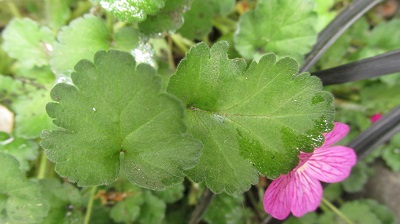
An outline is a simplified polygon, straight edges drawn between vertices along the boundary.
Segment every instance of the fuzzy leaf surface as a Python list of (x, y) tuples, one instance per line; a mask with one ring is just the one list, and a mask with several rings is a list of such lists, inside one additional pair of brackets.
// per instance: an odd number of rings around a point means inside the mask
[(313, 11), (314, 6), (312, 1), (308, 0), (271, 0), (267, 1), (259, 1), (254, 11), (249, 11), (241, 16), (238, 27), (238, 30), (235, 36), (235, 47), (242, 56), (249, 59), (259, 59), (263, 54), (271, 52), (281, 55), (294, 57), (297, 61), (302, 61), (305, 54), (310, 51), (317, 38), (317, 33), (316, 29), (317, 19), (316, 15)]
[(118, 19), (122, 21), (133, 22), (137, 22), (145, 20), (148, 14), (152, 15), (156, 13), (160, 8), (164, 7), (164, 0), (101, 0), (100, 5), (106, 10), (110, 12)]
[(49, 208), (45, 200), (43, 200), (39, 185), (38, 183), (27, 179), (24, 173), (20, 170), (18, 161), (11, 156), (0, 152), (0, 168), (2, 171), (0, 174), (0, 223), (28, 224), (33, 223), (41, 223), (41, 221), (47, 214)]
[(187, 122), (189, 130), (195, 137), (203, 141), (205, 149), (198, 165), (186, 173), (195, 181), (205, 181), (207, 186), (215, 192), (225, 191), (229, 193), (242, 192), (258, 181), (258, 174), (256, 169), (270, 178), (277, 178), (280, 174), (288, 172), (297, 165), (299, 151), (312, 152), (313, 148), (321, 145), (324, 139), (322, 133), (331, 130), (334, 116), (331, 94), (322, 90), (321, 82), (318, 78), (309, 76), (306, 72), (294, 77), (299, 67), (294, 59), (287, 57), (277, 61), (275, 54), (269, 54), (260, 59), (260, 63), (252, 62), (247, 69), (244, 59), (228, 59), (227, 54), (228, 46), (227, 42), (218, 42), (210, 49), (205, 43), (201, 43), (192, 48), (179, 65), (176, 73), (172, 76), (167, 90), (180, 98), (184, 103), (187, 109)]
[(85, 186), (109, 184), (117, 178), (120, 172), (124, 173), (130, 182), (145, 188), (160, 189), (182, 181), (185, 170), (194, 166), (197, 162), (201, 152), (201, 143), (185, 133), (186, 128), (183, 122), (184, 111), (180, 102), (174, 97), (160, 91), (161, 82), (154, 69), (148, 65), (142, 63), (136, 67), (135, 61), (129, 53), (114, 51), (101, 51), (95, 54), (94, 63), (87, 60), (80, 61), (75, 67), (76, 72), (71, 75), (74, 86), (60, 83), (51, 92), (51, 97), (55, 102), (49, 103), (46, 108), (49, 115), (54, 118), (54, 122), (60, 129), (42, 134), (42, 145), (46, 150), (47, 157), (57, 164), (55, 168), (58, 173), (81, 186)]

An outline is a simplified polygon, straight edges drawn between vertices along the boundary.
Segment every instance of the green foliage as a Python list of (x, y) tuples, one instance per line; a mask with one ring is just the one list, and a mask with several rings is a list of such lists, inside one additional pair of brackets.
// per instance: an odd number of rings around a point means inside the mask
[(187, 122), (189, 130), (195, 137), (203, 141), (205, 149), (198, 165), (186, 173), (195, 181), (205, 181), (208, 187), (216, 193), (225, 191), (229, 194), (243, 192), (258, 180), (257, 174), (254, 168), (271, 178), (276, 178), (282, 173), (288, 173), (298, 162), (297, 154), (300, 150), (311, 152), (313, 148), (322, 145), (323, 139), (321, 133), (330, 131), (333, 118), (332, 98), (330, 94), (321, 90), (321, 84), (319, 80), (304, 73), (294, 77), (297, 72), (297, 64), (293, 58), (284, 58), (278, 61), (275, 55), (271, 54), (264, 56), (259, 63), (253, 61), (246, 70), (246, 64), (244, 60), (228, 59), (226, 52), (228, 47), (227, 42), (219, 42), (210, 49), (207, 45), (203, 43), (193, 47), (186, 57), (179, 65), (176, 73), (172, 76), (167, 90), (179, 97), (185, 104), (187, 111)]
[(45, 224), (60, 223), (83, 223), (83, 216), (81, 210), (80, 210), (83, 205), (83, 201), (79, 191), (75, 187), (68, 183), (61, 183), (56, 179), (44, 179), (40, 181), (43, 198), (45, 200), (49, 203), (50, 207), (49, 213), (41, 223)]
[(184, 19), (185, 23), (183, 25), (178, 31), (180, 33), (185, 37), (191, 39), (201, 39), (210, 33), (212, 28), (212, 18), (218, 15), (225, 14), (233, 8), (234, 2), (233, 0), (221, 0), (217, 1), (211, 0), (193, 0), (191, 8), (184, 15)]
[(204, 215), (204, 219), (208, 224), (230, 223), (235, 224), (246, 223), (246, 216), (247, 210), (242, 207), (244, 200), (243, 195), (234, 195), (220, 194), (216, 195), (211, 204)]
[(328, 186), (324, 188), (323, 195), (324, 198), (330, 201), (334, 201), (338, 199), (339, 198), (343, 192), (343, 191), (342, 187), (340, 183), (332, 183), (334, 184), (329, 184)]
[(100, 0), (100, 5), (106, 10), (110, 12), (118, 19), (123, 21), (132, 22), (136, 22), (145, 20), (148, 14), (153, 15), (162, 8), (165, 4), (164, 0), (143, 0), (139, 1), (135, 0)]
[(157, 224), (162, 223), (163, 220), (165, 216), (166, 205), (165, 202), (153, 195), (148, 191), (144, 192), (144, 203), (141, 208), (142, 210), (138, 219), (139, 224), (145, 224), (152, 223)]
[(386, 163), (392, 170), (397, 172), (400, 171), (400, 134), (395, 134), (397, 135), (394, 135), (389, 145), (383, 149), (383, 152), (382, 157), (385, 161)]
[(312, 1), (306, 0), (271, 0), (267, 1), (259, 1), (255, 10), (249, 11), (240, 17), (238, 29), (235, 35), (235, 47), (242, 56), (249, 59), (253, 59), (257, 60), (266, 53), (272, 52), (281, 55), (294, 57), (299, 62), (303, 61), (304, 55), (310, 51), (316, 40), (317, 36), (316, 27), (317, 19)]
[(87, 14), (86, 16), (75, 19), (67, 26), (63, 27), (57, 36), (57, 41), (54, 46), (54, 51), (52, 55), (51, 64), (52, 68), (59, 74), (68, 74), (73, 71), (73, 67), (80, 59), (89, 59), (93, 58), (94, 53), (100, 50), (105, 50), (109, 49), (111, 38), (109, 33), (103, 21), (99, 18)]
[(4, 41), (2, 45), (3, 49), (8, 53), (10, 57), (17, 59), (21, 65), (26, 68), (31, 68), (35, 66), (41, 66), (48, 65), (48, 59), (50, 55), (52, 49), (52, 45), (54, 41), (54, 36), (48, 27), (41, 27), (37, 22), (32, 20), (28, 18), (23, 19), (14, 19), (9, 23), (5, 29), (2, 34)]
[(49, 26), (56, 30), (65, 25), (71, 15), (70, 7), (69, 3), (71, 2), (67, 0), (45, 0), (46, 12), (46, 17), (49, 22)]
[(52, 129), (53, 125), (51, 120), (46, 113), (45, 108), (46, 104), (50, 99), (48, 95), (48, 91), (43, 89), (38, 89), (40, 90), (30, 92), (30, 95), (20, 97), (13, 107), (16, 114), (15, 121), (17, 124), (15, 128), (16, 134), (19, 136), (30, 139), (39, 137), (43, 129)]
[(303, 216), (299, 218), (293, 217), (293, 216), (288, 219), (283, 223), (286, 224), (319, 224), (318, 218), (319, 218), (317, 214), (312, 212), (313, 213), (308, 213)]
[(51, 97), (55, 102), (47, 104), (47, 111), (50, 117), (55, 118), (54, 122), (60, 129), (50, 132), (44, 132), (42, 144), (49, 159), (56, 163), (56, 171), (62, 176), (66, 176), (70, 181), (75, 182), (80, 186), (85, 186), (109, 184), (117, 178), (120, 172), (124, 173), (131, 182), (140, 186), (152, 189), (161, 189), (182, 181), (184, 175), (183, 171), (193, 167), (196, 163), (200, 155), (201, 143), (195, 140), (189, 135), (185, 133), (185, 127), (182, 120), (183, 114), (183, 109), (180, 103), (171, 95), (160, 92), (160, 80), (156, 75), (153, 68), (145, 64), (137, 65), (130, 54), (116, 51), (100, 51), (95, 55), (94, 64), (84, 59), (75, 66), (76, 73), (71, 74), (74, 86), (62, 83), (57, 85), (51, 92)]
[(155, 191), (152, 193), (164, 201), (168, 203), (173, 203), (179, 200), (184, 196), (184, 192), (185, 188), (183, 184), (181, 183), (179, 183), (175, 185), (170, 186), (172, 187), (167, 188), (163, 191)]
[(358, 162), (353, 168), (350, 175), (347, 179), (342, 182), (343, 187), (346, 192), (353, 193), (361, 190), (368, 180), (369, 173), (370, 171), (368, 167), (365, 163), (361, 162)]
[(146, 20), (139, 24), (139, 27), (142, 33), (149, 35), (159, 34), (163, 32), (172, 32), (178, 29), (183, 25), (184, 19), (182, 14), (191, 6), (192, 0), (165, 0), (165, 7), (160, 10), (160, 12), (153, 16), (149, 16)]
[(36, 142), (28, 140), (14, 136), (14, 138), (11, 142), (5, 143), (0, 143), (0, 153), (10, 154), (11, 155), (16, 159), (18, 160), (19, 164), (19, 168), (23, 171), (28, 171), (30, 167), (29, 162), (36, 159), (38, 155), (38, 145)]
[(42, 197), (38, 183), (32, 180), (28, 180), (20, 169), (18, 161), (11, 156), (0, 152), (0, 170), (3, 170), (0, 174), (0, 223), (13, 223), (17, 224), (40, 223), (47, 214), (49, 208), (47, 203)]

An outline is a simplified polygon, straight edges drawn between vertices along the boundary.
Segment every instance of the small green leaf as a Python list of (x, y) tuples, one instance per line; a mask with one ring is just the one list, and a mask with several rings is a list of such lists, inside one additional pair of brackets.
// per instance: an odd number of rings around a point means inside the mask
[(4, 40), (2, 47), (11, 57), (17, 59), (22, 66), (26, 68), (31, 68), (34, 66), (43, 66), (49, 64), (49, 57), (52, 49), (52, 45), (54, 41), (54, 36), (52, 32), (46, 27), (40, 27), (38, 23), (28, 18), (22, 19), (13, 19), (8, 25), (4, 31), (2, 35)]
[(154, 191), (153, 194), (163, 200), (168, 203), (173, 203), (177, 201), (183, 197), (185, 188), (182, 182), (172, 186), (168, 188), (163, 191)]
[(221, 0), (217, 1), (211, 0), (194, 0), (190, 8), (184, 15), (184, 19), (185, 23), (183, 25), (178, 31), (180, 33), (185, 37), (191, 39), (196, 39), (200, 40), (210, 33), (212, 29), (212, 18), (217, 15), (226, 14), (228, 10), (230, 10), (232, 5), (234, 4), (234, 0)]
[(56, 30), (58, 30), (61, 26), (65, 25), (68, 20), (69, 19), (71, 14), (70, 5), (69, 5), (71, 1), (53, 0), (47, 0), (45, 1), (46, 11), (46, 18), (49, 24), (49, 26)]
[[(292, 216), (283, 223), (284, 224), (320, 224), (320, 222), (318, 220), (319, 217), (318, 216), (315, 212), (310, 212), (312, 213), (308, 213), (303, 216), (298, 218), (293, 216)], [(325, 222), (324, 224), (326, 224)]]
[(305, 54), (309, 52), (316, 41), (317, 35), (316, 29), (317, 19), (316, 15), (313, 11), (314, 6), (311, 0), (270, 0), (268, 1), (259, 1), (255, 10), (247, 12), (240, 17), (238, 28), (235, 38), (235, 47), (242, 56), (249, 59), (254, 59), (258, 60), (263, 54), (271, 52), (281, 55), (293, 56), (297, 61), (302, 62)]
[(243, 195), (234, 195), (220, 194), (215, 196), (215, 197), (206, 211), (204, 215), (204, 219), (208, 224), (230, 223), (235, 224), (246, 223), (245, 217), (246, 211), (243, 207), (244, 199)]
[(49, 208), (46, 202), (42, 197), (38, 183), (27, 179), (24, 173), (20, 170), (18, 161), (11, 156), (3, 153), (0, 153), (0, 176), (0, 223), (26, 224), (29, 223), (40, 223), (47, 214)]
[(287, 57), (277, 61), (275, 55), (271, 54), (264, 56), (259, 63), (253, 61), (246, 70), (246, 61), (236, 59), (232, 60), (228, 59), (227, 53), (228, 46), (226, 42), (215, 43), (211, 49), (204, 43), (199, 44), (192, 48), (179, 65), (176, 73), (172, 76), (167, 90), (179, 97), (185, 104), (187, 111), (187, 122), (189, 130), (195, 137), (202, 140), (205, 146), (205, 150), (198, 165), (186, 173), (195, 181), (205, 181), (207, 186), (213, 191), (217, 193), (224, 191), (230, 194), (242, 192), (258, 181), (258, 175), (255, 169), (271, 178), (277, 178), (280, 174), (289, 172), (298, 164), (297, 156), (300, 150), (310, 152), (316, 147), (321, 145), (324, 139), (322, 133), (327, 132), (332, 128), (334, 113), (331, 94), (323, 91), (320, 80), (305, 73), (295, 76), (298, 66), (295, 60)]
[(23, 139), (16, 136), (14, 136), (14, 138), (11, 142), (4, 144), (5, 143), (0, 143), (0, 152), (12, 155), (16, 159), (17, 159), (20, 165), (20, 169), (23, 171), (28, 171), (30, 167), (28, 162), (37, 159), (39, 146), (36, 142)]
[(120, 222), (127, 223), (132, 222), (136, 220), (139, 216), (141, 210), (140, 207), (141, 207), (143, 203), (143, 198), (142, 200), (138, 200), (138, 198), (133, 196), (128, 196), (130, 197), (126, 197), (123, 201), (119, 202), (115, 205), (113, 207), (110, 212), (110, 216), (115, 222), (122, 223)]
[(36, 90), (38, 91), (31, 92), (27, 95), (22, 96), (17, 100), (13, 106), (14, 110), (16, 114), (15, 121), (15, 129), (16, 135), (25, 138), (30, 139), (39, 137), (43, 130), (53, 128), (54, 126), (52, 123), (51, 119), (47, 114), (45, 110), (46, 103), (50, 100), (48, 91), (43, 89)]
[(70, 74), (73, 70), (74, 65), (81, 59), (89, 59), (93, 58), (94, 53), (100, 50), (108, 50), (111, 42), (111, 38), (107, 29), (104, 23), (101, 19), (91, 15), (86, 15), (72, 21), (68, 26), (63, 27), (57, 36), (58, 42), (55, 43), (51, 61), (50, 62), (53, 70), (60, 74)]
[(164, 0), (100, 0), (100, 4), (105, 10), (110, 12), (118, 19), (122, 21), (133, 22), (139, 22), (145, 20), (148, 14), (153, 15), (163, 7), (164, 7)]
[(342, 182), (341, 183), (343, 187), (346, 192), (353, 193), (361, 190), (368, 180), (369, 172), (369, 170), (366, 164), (362, 162), (359, 162), (353, 167), (350, 175), (347, 179)]
[(138, 44), (139, 40), (139, 31), (131, 27), (123, 27), (115, 33), (113, 38), (115, 43), (114, 49), (125, 51), (130, 51), (134, 49)]
[(160, 10), (156, 15), (147, 17), (145, 21), (139, 24), (140, 31), (147, 35), (151, 35), (158, 34), (165, 32), (173, 32), (182, 26), (184, 20), (182, 14), (190, 7), (192, 0), (165, 0), (165, 7)]
[(329, 184), (328, 186), (324, 188), (323, 195), (324, 198), (330, 201), (334, 201), (338, 199), (339, 198), (343, 192), (343, 191), (342, 187), (340, 183), (332, 183), (334, 184)]
[(161, 82), (154, 69), (145, 63), (137, 66), (132, 56), (128, 53), (113, 51), (106, 52), (102, 51), (95, 54), (94, 63), (86, 60), (80, 61), (75, 67), (76, 72), (71, 75), (74, 86), (60, 83), (51, 92), (51, 98), (57, 102), (49, 103), (46, 109), (51, 118), (55, 118), (54, 123), (61, 128), (51, 132), (44, 132), (42, 144), (49, 159), (56, 163), (56, 171), (62, 176), (66, 176), (70, 181), (75, 182), (80, 186), (85, 186), (109, 184), (117, 178), (120, 172), (124, 173), (131, 182), (142, 187), (159, 190), (182, 181), (184, 176), (184, 171), (192, 167), (197, 163), (201, 150), (201, 143), (185, 133), (186, 129), (182, 119), (184, 114), (181, 103), (175, 98), (169, 94), (160, 92)]
[(163, 220), (165, 216), (166, 206), (165, 202), (161, 200), (153, 195), (149, 191), (145, 191), (147, 192), (144, 192), (144, 203), (141, 208), (141, 212), (139, 217), (138, 219), (138, 223), (143, 224), (160, 224)]
[(50, 205), (50, 209), (48, 214), (42, 223), (44, 224), (61, 223), (83, 223), (83, 216), (80, 210), (83, 204), (82, 199), (80, 193), (77, 188), (70, 184), (66, 183), (61, 184), (59, 180), (55, 179), (44, 179), (40, 181), (42, 189), (42, 193), (43, 197)]
[(369, 199), (367, 200), (358, 200), (368, 205), (370, 208), (371, 212), (375, 214), (380, 220), (382, 223), (383, 224), (393, 224), (396, 222), (396, 218), (392, 211), (386, 206), (378, 203), (378, 202), (374, 200)]
[(400, 171), (400, 134), (397, 134), (393, 136), (391, 141), (389, 145), (388, 146), (384, 148), (382, 156), (386, 163), (392, 170), (397, 172)]

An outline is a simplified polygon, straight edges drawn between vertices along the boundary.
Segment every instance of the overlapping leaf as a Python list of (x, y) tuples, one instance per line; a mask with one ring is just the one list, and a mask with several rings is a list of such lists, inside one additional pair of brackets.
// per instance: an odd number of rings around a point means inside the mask
[(137, 46), (139, 39), (139, 35), (138, 31), (130, 27), (125, 27), (115, 32), (112, 37), (102, 19), (99, 18), (92, 15), (86, 15), (72, 21), (68, 26), (63, 27), (58, 34), (51, 60), (52, 69), (59, 74), (70, 74), (73, 70), (75, 64), (82, 59), (91, 59), (95, 53), (100, 50), (107, 50), (111, 48), (126, 51), (132, 50)]
[(29, 161), (31, 161), (37, 158), (39, 146), (37, 142), (27, 140), (14, 136), (14, 138), (11, 142), (5, 143), (0, 143), (0, 152), (3, 153), (12, 155), (16, 159), (17, 159), (20, 165), (20, 169), (23, 171), (28, 171), (30, 167), (29, 166)]
[(100, 5), (106, 10), (114, 14), (114, 16), (120, 20), (125, 21), (132, 22), (136, 22), (145, 20), (148, 14), (152, 15), (156, 13), (160, 8), (164, 7), (164, 0), (100, 0)]
[(139, 24), (139, 27), (142, 32), (148, 35), (152, 35), (161, 33), (169, 31), (174, 31), (181, 27), (184, 21), (182, 14), (191, 6), (192, 0), (165, 0), (165, 7), (160, 10), (160, 12), (153, 16), (149, 16), (145, 21)]
[(75, 66), (76, 73), (72, 73), (72, 79), (75, 86), (64, 84), (57, 84), (51, 93), (52, 99), (56, 101), (47, 105), (47, 112), (54, 119), (54, 123), (61, 128), (55, 131), (43, 133), (42, 145), (46, 150), (47, 157), (56, 163), (56, 172), (81, 186), (108, 184), (114, 181), (120, 172), (124, 173), (131, 182), (143, 187), (154, 189), (160, 189), (178, 182), (182, 181), (184, 175), (183, 171), (192, 167), (197, 163), (201, 148), (201, 143), (185, 133), (186, 128), (182, 120), (184, 111), (181, 104), (171, 95), (160, 92), (161, 83), (153, 68), (145, 64), (137, 65), (130, 54), (117, 51), (100, 51), (95, 55), (94, 64), (84, 59)]
[(0, 152), (0, 168), (2, 172), (0, 172), (0, 223), (26, 224), (29, 223), (40, 223), (42, 219), (46, 216), (49, 208), (45, 200), (43, 200), (38, 183), (27, 179), (24, 174), (19, 168), (19, 163), (12, 156)]
[(322, 91), (321, 82), (315, 77), (311, 77), (306, 73), (293, 77), (297, 72), (298, 66), (295, 60), (291, 58), (284, 58), (278, 61), (275, 55), (269, 54), (260, 59), (259, 63), (253, 61), (247, 69), (244, 60), (228, 60), (227, 53), (228, 46), (226, 42), (218, 42), (210, 49), (206, 44), (202, 43), (192, 48), (185, 58), (179, 65), (176, 73), (171, 77), (168, 91), (179, 97), (184, 103), (187, 109), (187, 122), (189, 130), (195, 137), (203, 141), (205, 149), (198, 165), (186, 173), (195, 181), (205, 181), (207, 186), (214, 192), (220, 192), (225, 191), (229, 193), (242, 192), (258, 181), (258, 175), (257, 170), (271, 178), (277, 178), (280, 174), (289, 172), (298, 162), (297, 155), (300, 150), (311, 152), (315, 146), (319, 146), (324, 141), (321, 133), (329, 131), (332, 125), (334, 114), (332, 103), (332, 96), (327, 92)]
[(7, 28), (3, 31), (2, 36), (4, 40), (2, 47), (11, 57), (17, 59), (22, 66), (26, 68), (31, 68), (35, 66), (39, 66), (48, 65), (48, 62), (54, 40), (54, 36), (49, 28), (45, 27), (40, 27), (38, 23), (28, 18), (22, 19), (14, 19), (8, 24)]
[(316, 14), (313, 11), (313, 3), (309, 0), (271, 0), (267, 1), (258, 1), (255, 11), (250, 11), (242, 15), (239, 22), (238, 30), (235, 37), (235, 47), (243, 57), (251, 59), (259, 59), (264, 53), (273, 52), (280, 55), (293, 56), (297, 61), (302, 61), (305, 54), (309, 52), (316, 40), (317, 36), (316, 28), (317, 20)]

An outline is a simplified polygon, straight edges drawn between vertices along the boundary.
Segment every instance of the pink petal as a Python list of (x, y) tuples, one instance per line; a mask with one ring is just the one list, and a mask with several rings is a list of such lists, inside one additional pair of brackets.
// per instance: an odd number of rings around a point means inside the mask
[(329, 183), (339, 182), (343, 180), (349, 176), (352, 167), (356, 164), (357, 160), (356, 154), (353, 149), (343, 146), (332, 146), (334, 147), (322, 148), (314, 151), (313, 156), (308, 160), (305, 168), (308, 174), (313, 177), (321, 181)]
[(294, 181), (292, 181), (291, 189), (290, 193), (292, 197), (292, 201), (291, 210), (294, 216), (300, 217), (309, 212), (314, 211), (319, 207), (322, 197), (323, 192), (321, 184), (318, 180), (308, 175), (307, 172), (300, 172), (302, 171), (294, 173)]
[(325, 138), (325, 140), (324, 144), (319, 148), (323, 148), (328, 147), (334, 144), (339, 141), (347, 135), (349, 131), (349, 126), (345, 124), (339, 122), (335, 122), (334, 127), (334, 128), (331, 132), (327, 133), (324, 134)]
[(291, 197), (290, 186), (292, 179), (292, 173), (288, 173), (290, 174), (280, 176), (280, 177), (272, 182), (268, 187), (265, 193), (263, 202), (264, 206), (264, 210), (269, 214), (275, 218), (282, 220), (288, 217), (290, 213)]

